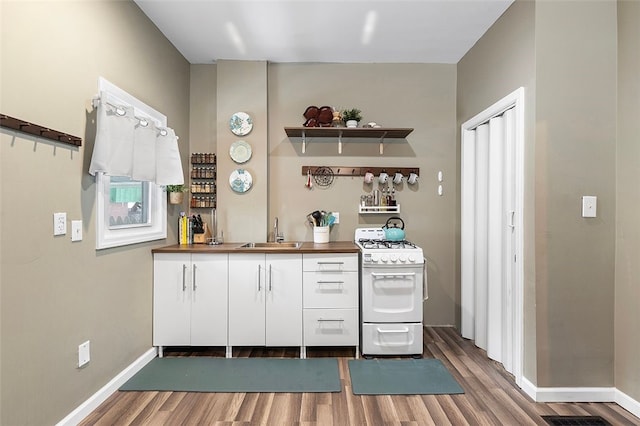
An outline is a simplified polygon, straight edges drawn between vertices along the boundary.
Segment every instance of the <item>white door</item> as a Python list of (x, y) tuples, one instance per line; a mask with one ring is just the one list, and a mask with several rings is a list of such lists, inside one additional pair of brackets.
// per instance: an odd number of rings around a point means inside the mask
[(523, 117), (523, 89), (519, 89), (462, 126), (462, 208), (461, 275), (462, 333), (463, 337), (475, 340), (476, 345), (486, 350), (488, 357), (503, 363), (506, 369), (514, 374), (516, 382), (520, 383), (522, 371), (522, 262), (521, 255), (522, 251), (523, 159), (524, 134)]
[(154, 254), (154, 273), (153, 280), (154, 284), (153, 299), (153, 346), (169, 346), (190, 345), (190, 314), (191, 310), (190, 281), (190, 254), (168, 253)]
[(229, 316), (229, 334), (229, 346), (265, 346), (265, 303), (266, 293), (265, 268), (265, 253), (240, 253), (238, 254), (229, 254)]
[(191, 322), (191, 346), (227, 346), (227, 304), (228, 254), (192, 254), (191, 261), (191, 289), (192, 293)]
[(302, 346), (302, 281), (303, 277), (302, 268), (302, 254), (266, 254), (266, 261), (266, 346)]

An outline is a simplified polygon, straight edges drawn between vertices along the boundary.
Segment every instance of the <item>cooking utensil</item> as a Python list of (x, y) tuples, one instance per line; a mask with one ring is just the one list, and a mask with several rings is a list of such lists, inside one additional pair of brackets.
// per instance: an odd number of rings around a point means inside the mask
[(309, 167), (307, 170), (307, 180), (305, 185), (308, 189), (312, 189), (313, 183), (311, 172)]
[(321, 221), (322, 217), (322, 213), (321, 212), (316, 210), (312, 213), (311, 214), (314, 219), (314, 222), (315, 226), (320, 226)]
[[(394, 216), (389, 218), (383, 227), (382, 227), (385, 233), (385, 238), (390, 241), (401, 241), (405, 239), (404, 225), (404, 221), (398, 216)], [(398, 220), (401, 224), (401, 228), (398, 228), (398, 224), (393, 221)]]

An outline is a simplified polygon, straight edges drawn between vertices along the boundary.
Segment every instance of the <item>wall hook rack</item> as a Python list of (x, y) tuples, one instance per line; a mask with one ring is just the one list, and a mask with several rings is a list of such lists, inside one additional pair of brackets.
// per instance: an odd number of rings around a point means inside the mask
[(420, 172), (420, 167), (383, 167), (375, 166), (377, 167), (359, 166), (302, 166), (302, 175), (306, 175), (309, 173), (314, 176), (318, 169), (327, 167), (331, 169), (334, 176), (364, 176), (368, 171), (377, 176), (383, 171), (389, 173), (392, 178), (394, 173), (399, 172), (408, 177), (409, 173), (414, 173), (419, 176)]
[(82, 146), (82, 138), (68, 134), (42, 126), (19, 119), (4, 114), (0, 114), (0, 127), (8, 128), (13, 130), (62, 143), (69, 144), (75, 146)]

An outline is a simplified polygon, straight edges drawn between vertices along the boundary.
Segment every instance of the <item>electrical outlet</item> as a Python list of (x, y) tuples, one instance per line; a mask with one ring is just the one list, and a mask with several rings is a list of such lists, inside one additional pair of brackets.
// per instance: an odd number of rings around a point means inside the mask
[(78, 368), (82, 367), (87, 364), (90, 360), (90, 341), (86, 341), (78, 346)]
[(335, 219), (334, 224), (339, 224), (339, 212), (334, 212), (332, 213)]
[(81, 241), (82, 239), (82, 220), (72, 220), (71, 223), (72, 228), (71, 233), (71, 241)]
[(66, 233), (66, 212), (61, 212), (59, 213), (54, 213), (53, 226), (54, 224), (54, 236), (61, 235), (65, 235)]

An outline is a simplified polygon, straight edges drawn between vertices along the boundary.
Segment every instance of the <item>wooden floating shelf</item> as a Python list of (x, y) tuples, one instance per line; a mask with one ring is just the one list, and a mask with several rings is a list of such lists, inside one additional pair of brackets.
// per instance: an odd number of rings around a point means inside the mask
[(307, 138), (311, 137), (326, 138), (338, 138), (338, 153), (342, 154), (342, 138), (360, 138), (379, 139), (380, 149), (380, 154), (383, 155), (383, 143), (384, 139), (402, 139), (407, 137), (415, 129), (411, 128), (358, 128), (336, 127), (285, 127), (284, 129), (288, 137), (298, 137), (302, 138), (302, 153), (305, 153)]
[(6, 114), (0, 114), (0, 127), (3, 127), (44, 138), (58, 142), (69, 144), (75, 146), (82, 146), (82, 139), (78, 137), (45, 127), (32, 123), (5, 115)]
[(421, 170), (417, 167), (375, 167), (353, 166), (302, 166), (302, 175), (306, 175), (309, 171), (313, 176), (317, 170), (322, 167), (329, 167), (333, 172), (334, 176), (364, 176), (367, 172), (371, 172), (376, 177), (383, 171), (389, 174), (390, 179), (393, 179), (393, 175), (397, 172), (401, 173), (406, 177), (411, 173), (415, 173), (419, 176)]

